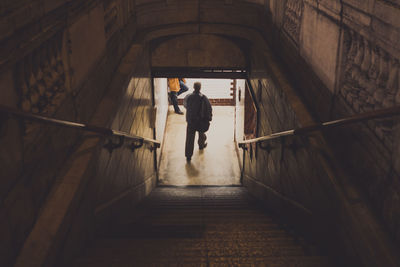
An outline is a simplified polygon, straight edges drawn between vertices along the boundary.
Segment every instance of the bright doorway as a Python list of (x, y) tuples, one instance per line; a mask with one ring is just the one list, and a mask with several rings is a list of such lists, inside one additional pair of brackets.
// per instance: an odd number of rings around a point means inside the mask
[[(172, 106), (168, 106), (168, 114), (165, 126), (165, 133), (162, 140), (163, 144), (161, 152), (159, 156), (159, 185), (182, 186), (207, 185), (240, 185), (240, 179), (241, 171), (239, 163), (238, 150), (235, 140), (238, 128), (243, 132), (243, 126), (236, 127), (236, 122), (243, 124), (245, 119), (239, 118), (241, 109), (237, 102), (244, 102), (244, 80), (220, 79), (186, 79), (189, 89), (188, 93), (182, 94), (178, 99), (180, 104), (185, 96), (193, 91), (193, 83), (199, 80), (202, 84), (201, 92), (205, 94), (211, 101), (213, 108), (213, 119), (209, 131), (206, 133), (208, 146), (204, 150), (200, 150), (195, 142), (195, 147), (191, 162), (187, 162), (184, 154), (186, 134), (186, 124), (185, 115), (181, 115), (174, 113)], [(167, 82), (165, 78), (157, 78), (154, 83), (155, 85), (155, 98), (160, 99), (160, 95), (165, 95), (167, 88)], [(238, 94), (239, 90), (243, 91), (240, 97)], [(182, 105), (181, 110), (186, 112)], [(198, 137), (196, 133), (196, 143)]]

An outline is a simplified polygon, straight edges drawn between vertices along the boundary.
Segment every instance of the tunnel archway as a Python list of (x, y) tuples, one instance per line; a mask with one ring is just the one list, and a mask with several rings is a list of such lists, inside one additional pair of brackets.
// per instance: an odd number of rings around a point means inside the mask
[(223, 37), (211, 34), (187, 34), (183, 35), (178, 35), (161, 42), (158, 39), (152, 42), (156, 43), (151, 51), (151, 59), (152, 67), (207, 67), (230, 68), (240, 68), (245, 69), (247, 66), (247, 59), (243, 50), (235, 43), (233, 41)]
[[(222, 66), (220, 71), (237, 64), (241, 70), (244, 57), (249, 82), (255, 89), (254, 99), (260, 102), (260, 134), (264, 135), (358, 112), (365, 98), (377, 105), (393, 103), (393, 95), (397, 88), (399, 48), (396, 37), (395, 7), (387, 1), (375, 1), (377, 9), (367, 10), (365, 6), (348, 0), (336, 5), (328, 1), (278, 0), (184, 0), (127, 0), (81, 1), (59, 0), (51, 4), (44, 0), (45, 7), (24, 1), (12, 2), (2, 5), (5, 26), (0, 38), (4, 48), (1, 57), (0, 85), (3, 89), (1, 103), (20, 108), (21, 99), (26, 100), (25, 110), (34, 112), (39, 104), (42, 111), (49, 106), (54, 110), (54, 117), (104, 126), (150, 138), (154, 133), (151, 121), (152, 95), (152, 53), (164, 49), (168, 68), (189, 69), (194, 66)], [(41, 132), (30, 147), (24, 142), (25, 124), (6, 118), (0, 135), (6, 162), (2, 167), (5, 178), (1, 181), (2, 218), (0, 230), (2, 235), (0, 265), (10, 266), (20, 252), (19, 261), (31, 265), (34, 258), (38, 266), (55, 262), (58, 254), (67, 259), (91, 238), (91, 230), (99, 225), (105, 227), (118, 217), (122, 217), (127, 208), (149, 194), (155, 185), (153, 149), (144, 149), (133, 152), (122, 150), (111, 153), (103, 149), (102, 140), (71, 131), (41, 127)], [(301, 224), (298, 213), (304, 215), (304, 225), (320, 226), (331, 233), (330, 223), (311, 221), (326, 215), (337, 227), (337, 243), (360, 262), (392, 266), (391, 262), (398, 262), (387, 234), (395, 236), (395, 242), (399, 242), (398, 209), (398, 162), (393, 160), (398, 143), (390, 144), (387, 123), (371, 127), (372, 131), (357, 127), (351, 132), (332, 132), (332, 136), (317, 135), (284, 143), (277, 143), (253, 157), (251, 151), (243, 153), (247, 160), (245, 185), (252, 193), (275, 209), (296, 217), (292, 221)], [(332, 154), (329, 146), (339, 142), (338, 151), (354, 168), (354, 177), (325, 157)], [(365, 76), (377, 81), (376, 91), (366, 86)], [(370, 197), (368, 201), (358, 194), (359, 189)], [(322, 232), (321, 238), (330, 239)], [(360, 16), (368, 20), (356, 20)]]

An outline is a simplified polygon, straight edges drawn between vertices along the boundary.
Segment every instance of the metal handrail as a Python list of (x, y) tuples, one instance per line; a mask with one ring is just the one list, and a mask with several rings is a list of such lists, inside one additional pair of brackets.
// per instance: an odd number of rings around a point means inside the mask
[(303, 127), (271, 134), (265, 136), (247, 140), (238, 142), (239, 148), (244, 148), (248, 144), (262, 142), (283, 137), (290, 136), (303, 135), (312, 132), (322, 130), (328, 128), (341, 126), (349, 124), (361, 122), (370, 120), (375, 119), (389, 117), (393, 116), (400, 115), (400, 106), (395, 106), (397, 107), (393, 107), (374, 111), (361, 114), (357, 114), (346, 118), (340, 119), (322, 123), (318, 123)]
[(111, 137), (115, 136), (120, 138), (120, 143), (116, 145), (111, 142), (105, 147), (111, 150), (118, 147), (122, 146), (125, 138), (130, 139), (134, 141), (131, 146), (132, 150), (141, 147), (145, 143), (150, 144), (154, 146), (154, 148), (159, 148), (161, 144), (160, 141), (152, 139), (134, 135), (124, 132), (115, 130), (108, 128), (96, 126), (80, 123), (57, 119), (35, 114), (24, 112), (14, 108), (8, 107), (0, 104), (0, 112), (7, 113), (7, 114), (22, 118), (58, 126), (82, 130), (96, 133), (107, 137)]

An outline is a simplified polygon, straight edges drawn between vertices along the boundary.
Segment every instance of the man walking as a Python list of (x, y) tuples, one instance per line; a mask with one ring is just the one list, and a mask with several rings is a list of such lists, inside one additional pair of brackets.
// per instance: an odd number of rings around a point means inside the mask
[(194, 86), (194, 92), (186, 96), (184, 100), (184, 106), (187, 110), (186, 114), (187, 128), (186, 140), (185, 151), (185, 155), (189, 163), (193, 154), (194, 146), (194, 142), (196, 130), (199, 134), (198, 143), (200, 150), (205, 148), (207, 145), (206, 140), (207, 138), (205, 133), (208, 129), (209, 123), (212, 119), (212, 108), (209, 99), (204, 95), (200, 93), (201, 86), (201, 82), (195, 82), (193, 88)]
[(185, 81), (186, 82), (184, 78), (168, 78), (168, 86), (170, 90), (170, 95), (171, 101), (173, 105), (175, 112), (176, 113), (182, 115), (183, 113), (180, 109), (178, 105), (177, 95), (178, 96), (187, 91), (188, 91), (188, 87), (185, 85)]

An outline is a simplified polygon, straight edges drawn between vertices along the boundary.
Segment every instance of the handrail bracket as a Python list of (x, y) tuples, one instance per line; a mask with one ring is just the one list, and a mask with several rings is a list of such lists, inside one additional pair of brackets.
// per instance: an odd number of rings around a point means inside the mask
[(142, 147), (144, 143), (144, 139), (139, 139), (132, 141), (132, 142), (129, 146), (129, 147), (133, 153), (136, 149), (137, 149)]
[(106, 148), (109, 152), (110, 154), (112, 153), (114, 149), (121, 148), (124, 143), (124, 136), (118, 136), (119, 141), (117, 142), (119, 143), (115, 143), (112, 141), (112, 137), (110, 137), (108, 138), (108, 142), (102, 147)]

